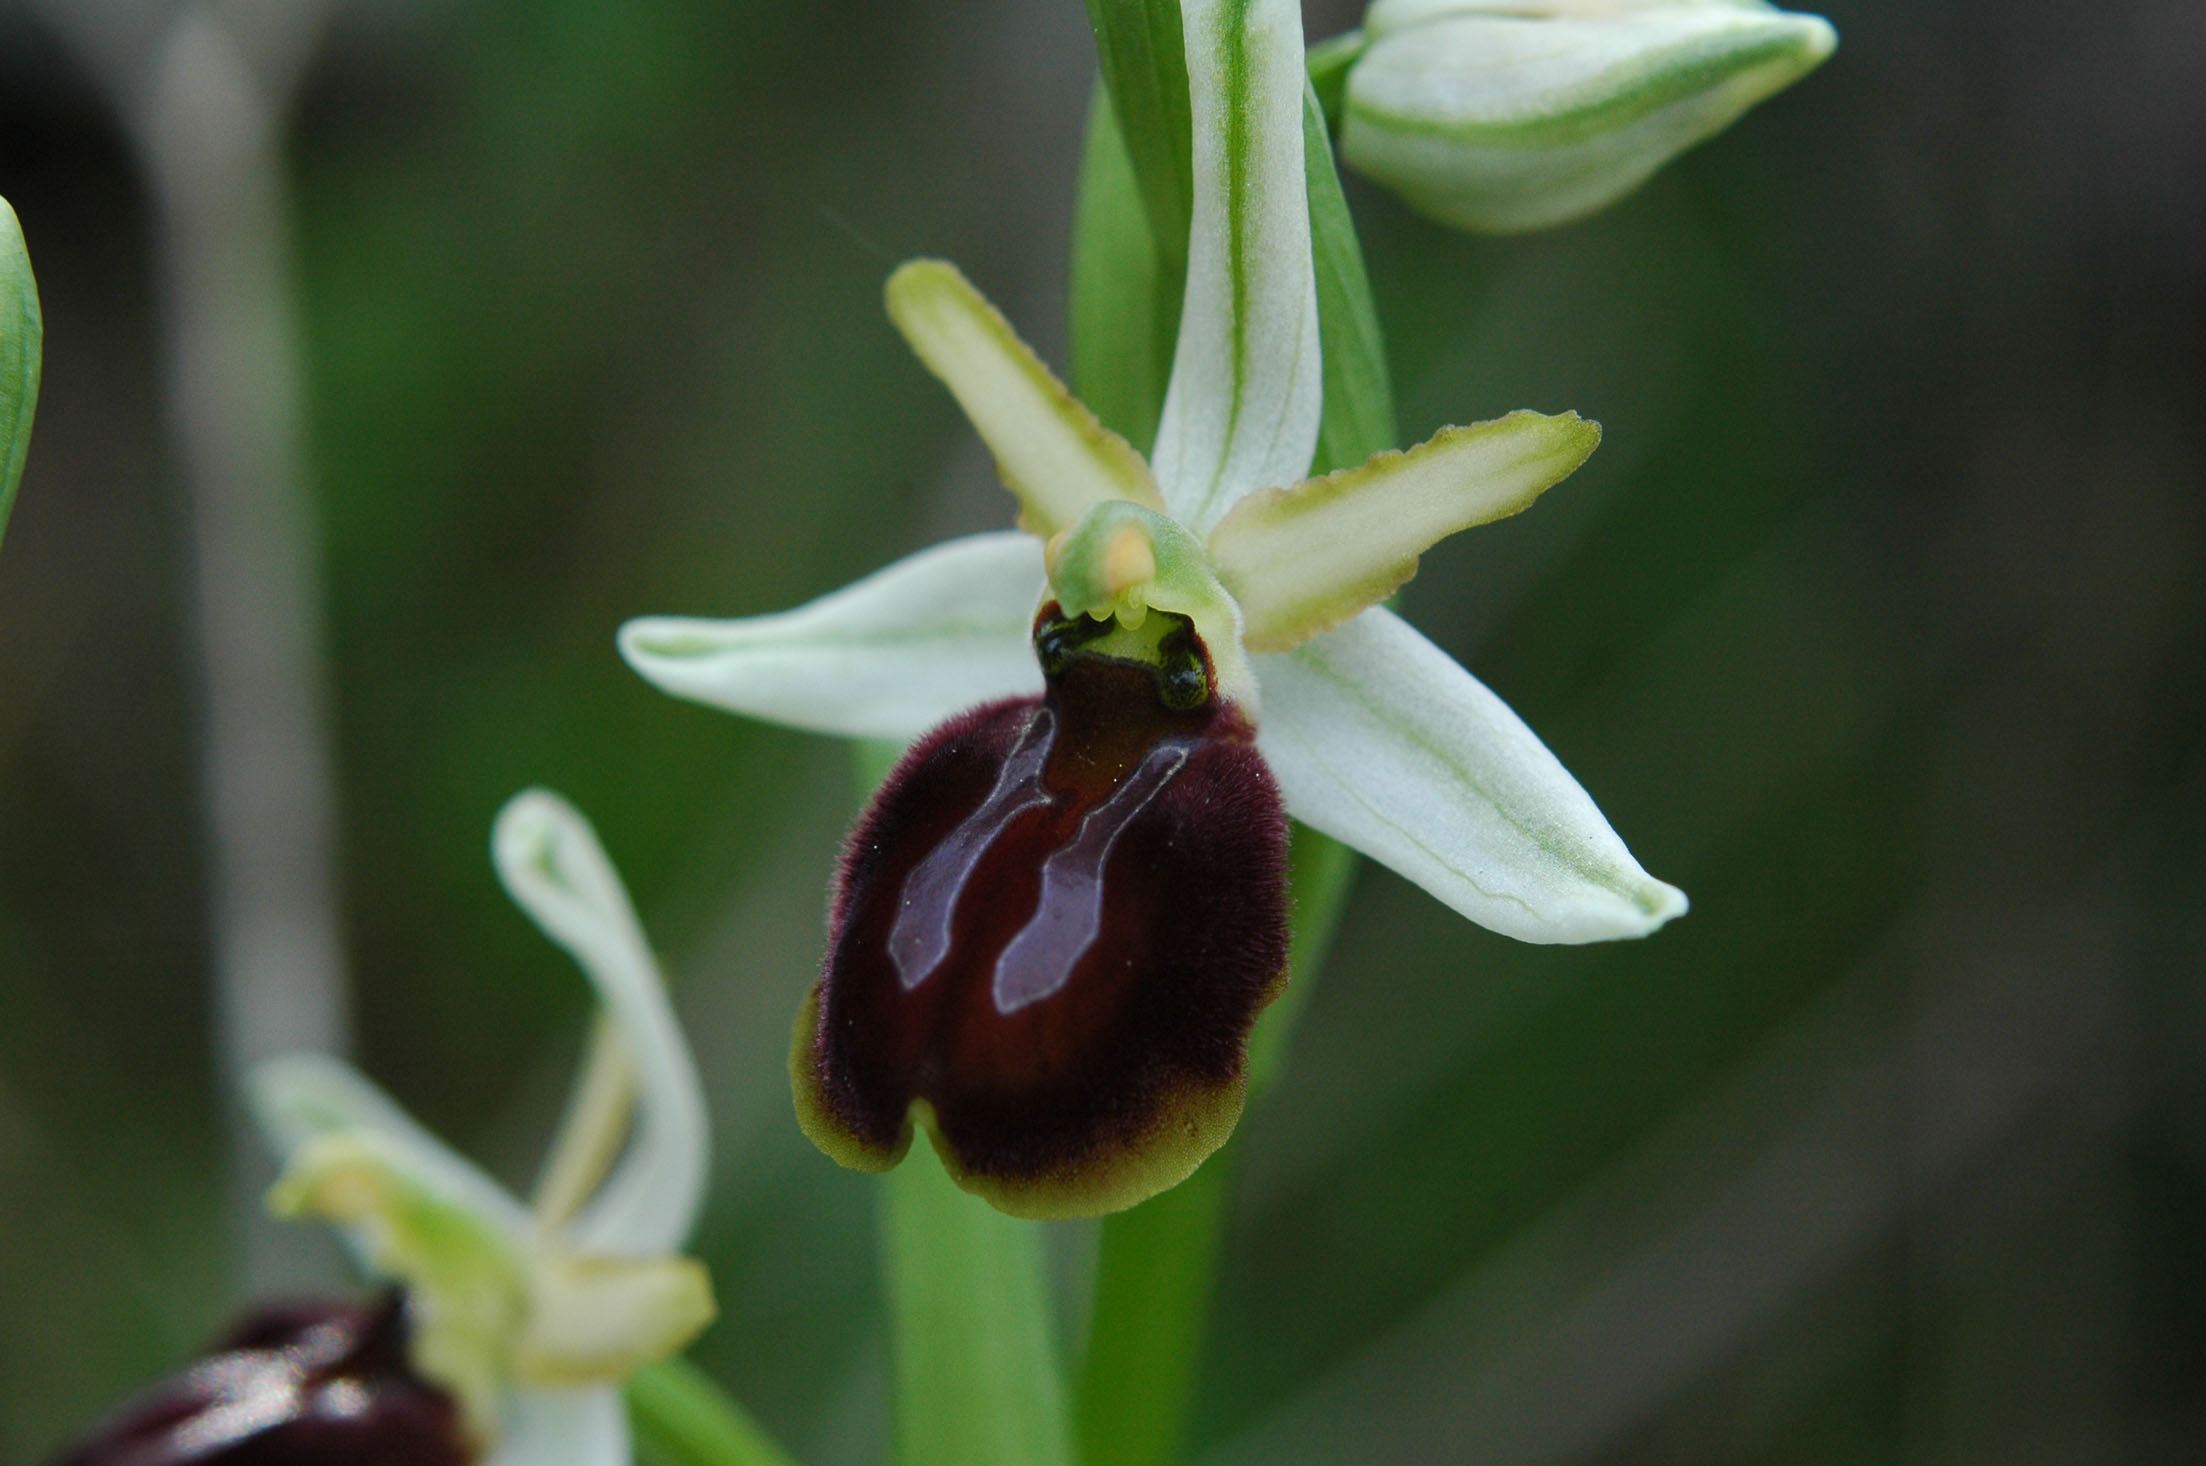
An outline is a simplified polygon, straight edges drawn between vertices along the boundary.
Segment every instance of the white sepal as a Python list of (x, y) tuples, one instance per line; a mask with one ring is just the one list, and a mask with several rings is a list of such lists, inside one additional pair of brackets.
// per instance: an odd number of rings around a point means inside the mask
[(1152, 461), (1170, 513), (1202, 538), (1246, 492), (1303, 479), (1316, 443), (1322, 407), (1319, 329), (1303, 155), (1304, 56), (1300, 10), (1295, 0), (1187, 0), (1183, 25), (1193, 119), (1193, 192), (1188, 271), (1178, 344)]
[(1687, 909), (1684, 894), (1645, 873), (1574, 778), (1511, 710), (1445, 653), (1389, 611), (1376, 607), (1292, 652), (1257, 659), (1267, 706), (1258, 741), (1293, 816), (1387, 864), (1459, 912), (1497, 932), (1531, 942), (1574, 943), (1643, 935)]
[(838, 736), (908, 740), (966, 707), (997, 698), (1040, 694), (1043, 683), (1029, 644), (1031, 622), (1044, 588), (1041, 542), (1029, 534), (1005, 532), (959, 538), (914, 554), (864, 579), (789, 612), (737, 620), (654, 617), (631, 621), (620, 630), (619, 650), (635, 670), (663, 690), (701, 703), (792, 726)]
[(516, 795), (499, 814), (491, 837), (494, 864), (511, 898), (582, 967), (631, 1065), (639, 1095), (633, 1134), (621, 1162), (567, 1230), (566, 1244), (580, 1252), (644, 1257), (673, 1251), (685, 1240), (702, 1198), (709, 1149), (705, 1102), (695, 1065), (667, 999), (664, 984), (624, 886), (583, 815), (558, 796), (538, 788)]

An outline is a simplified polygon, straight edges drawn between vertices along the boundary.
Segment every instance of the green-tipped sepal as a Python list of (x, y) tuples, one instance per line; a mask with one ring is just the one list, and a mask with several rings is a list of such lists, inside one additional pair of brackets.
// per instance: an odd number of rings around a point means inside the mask
[(1677, 154), (1725, 129), (1749, 108), (1807, 74), (1835, 50), (1836, 32), (1819, 16), (1782, 11), (1755, 0), (1379, 0), (1367, 14), (1364, 48), (1347, 76), (1340, 145), (1347, 161), (1441, 223), (1480, 233), (1516, 233), (1551, 227), (1589, 215), (1624, 197)]

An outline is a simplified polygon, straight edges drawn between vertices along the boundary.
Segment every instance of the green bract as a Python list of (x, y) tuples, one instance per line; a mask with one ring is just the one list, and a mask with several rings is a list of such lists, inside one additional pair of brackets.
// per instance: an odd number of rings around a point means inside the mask
[(0, 540), (4, 535), (25, 462), (40, 382), (42, 350), (42, 318), (36, 288), (19, 221), (7, 201), (0, 198)]
[(714, 1316), (710, 1282), (700, 1262), (676, 1254), (695, 1218), (705, 1180), (706, 1134), (703, 1092), (625, 891), (585, 820), (556, 795), (532, 790), (511, 800), (496, 822), (492, 855), (507, 892), (585, 969), (603, 1007), (590, 1058), (529, 1206), (429, 1134), (362, 1076), (326, 1055), (276, 1059), (254, 1073), (251, 1096), (262, 1124), (288, 1161), (269, 1203), (281, 1215), (318, 1217), (339, 1226), (365, 1268), (406, 1285), (415, 1369), (457, 1396), (491, 1466), (600, 1466), (629, 1459), (620, 1383), (641, 1366), (677, 1354)]
[(1755, 0), (1378, 0), (1367, 13), (1363, 49), (1348, 71), (1339, 145), (1346, 160), (1440, 222), (1476, 232), (1512, 233), (1552, 227), (1593, 213), (1627, 194), (1678, 153), (1726, 128), (1750, 107), (1799, 79), (1833, 52), (1836, 34), (1821, 17), (1781, 11)]

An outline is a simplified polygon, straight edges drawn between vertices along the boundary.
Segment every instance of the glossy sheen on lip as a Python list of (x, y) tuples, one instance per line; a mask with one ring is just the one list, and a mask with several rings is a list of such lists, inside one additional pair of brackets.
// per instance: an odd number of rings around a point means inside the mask
[(406, 1360), (402, 1300), (394, 1293), (377, 1304), (304, 1303), (265, 1308), (245, 1318), (220, 1349), (129, 1403), (55, 1461), (54, 1466), (381, 1466), (461, 1466), (474, 1459), (452, 1397), (414, 1374)]
[(903, 1156), (915, 1110), (931, 1121), (952, 1174), (1006, 1210), (1028, 1215), (1078, 1215), (1128, 1205), (1181, 1179), (1229, 1133), (1241, 1107), (1248, 1030), (1285, 975), (1285, 816), (1246, 719), (1221, 702), (1175, 712), (1161, 705), (1156, 672), (1142, 664), (1082, 653), (1049, 678), (1045, 696), (975, 708), (921, 740), (884, 784), (845, 852), (825, 973), (800, 1019), (792, 1059), (800, 1118), (815, 1141), (844, 1164), (882, 1170)]

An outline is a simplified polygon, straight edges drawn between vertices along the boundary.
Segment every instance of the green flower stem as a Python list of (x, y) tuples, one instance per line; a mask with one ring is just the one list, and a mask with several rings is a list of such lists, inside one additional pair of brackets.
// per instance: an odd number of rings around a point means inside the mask
[(42, 354), (42, 318), (34, 280), (20, 225), (9, 203), (0, 198), (0, 540), (4, 534), (25, 462), (40, 382)]
[(775, 1443), (762, 1427), (703, 1371), (683, 1358), (646, 1366), (631, 1377), (624, 1395), (640, 1457), (656, 1466), (797, 1466), (796, 1459)]
[(1040, 1224), (1010, 1218), (954, 1186), (923, 1136), (902, 1163), (882, 1178), (884, 1270), (889, 1284), (896, 1429), (901, 1466), (1070, 1466), (1072, 1459), (1063, 1383), (1053, 1340)]
[[(1040, 1224), (1010, 1218), (953, 1185), (923, 1134), (903, 1162), (881, 1179), (882, 1267), (889, 1301), (895, 1422), (900, 1466), (1070, 1466), (1073, 1460), (1063, 1378), (1055, 1343)], [(860, 790), (868, 793), (884, 779), (903, 751), (898, 744), (868, 740), (853, 744), (853, 767)]]
[(1237, 1147), (1230, 1142), (1182, 1184), (1130, 1210), (1107, 1218), (1101, 1228), (1094, 1289), (1094, 1314), (1079, 1383), (1077, 1418), (1082, 1466), (1151, 1466), (1177, 1459), (1200, 1363)]
[[(1083, 1466), (1163, 1466), (1179, 1459), (1205, 1337), (1238, 1150), (1231, 1142), (1180, 1186), (1126, 1212), (1107, 1217), (1101, 1226), (1092, 1322), (1080, 1379), (1077, 1412)], [(1358, 862), (1353, 851), (1316, 832), (1297, 825), (1289, 860), (1295, 905), (1290, 948), (1290, 984), (1260, 1019), (1250, 1047), (1250, 1100), (1267, 1093), (1282, 1069), (1288, 1035), (1309, 994), (1334, 934)]]

